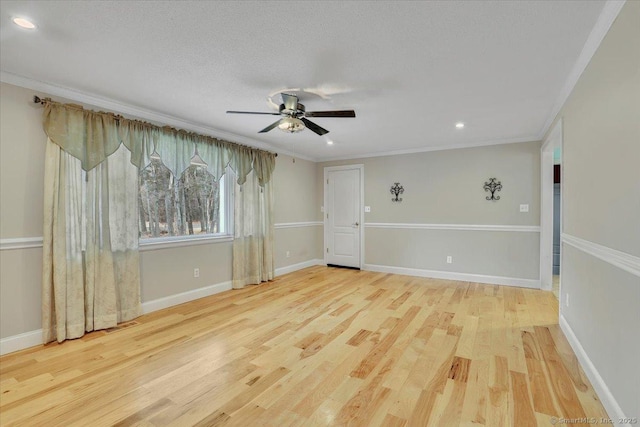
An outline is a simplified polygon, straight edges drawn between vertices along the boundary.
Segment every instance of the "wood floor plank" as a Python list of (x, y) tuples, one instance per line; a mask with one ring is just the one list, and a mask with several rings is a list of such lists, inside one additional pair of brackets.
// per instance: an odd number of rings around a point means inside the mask
[(252, 425), (279, 426), (351, 425), (356, 426), (520, 426), (547, 425), (551, 417), (608, 417), (558, 325), (557, 301), (550, 292), (536, 290), (315, 266), (276, 278), (273, 282), (222, 293), (148, 314), (112, 330), (93, 332), (80, 339), (37, 347), (0, 357), (0, 424), (4, 426), (191, 426), (195, 425), (244, 426)]
[(527, 384), (526, 376), (520, 372), (510, 371), (511, 381), (512, 399), (514, 403), (514, 417), (513, 421), (515, 425), (526, 427), (535, 427), (537, 424), (531, 402), (531, 399)]

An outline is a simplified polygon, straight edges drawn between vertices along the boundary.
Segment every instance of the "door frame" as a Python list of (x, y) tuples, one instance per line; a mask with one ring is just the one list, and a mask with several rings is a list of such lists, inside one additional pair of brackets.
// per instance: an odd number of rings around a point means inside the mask
[[(563, 149), (563, 122), (561, 117), (543, 143), (541, 147), (541, 162), (540, 169), (541, 173), (540, 234), (540, 289), (552, 291), (553, 269), (553, 210), (554, 188), (554, 149), (558, 147)], [(560, 235), (562, 236), (563, 230), (563, 212), (562, 207), (564, 196), (564, 179), (561, 179), (560, 214)], [(562, 273), (562, 237), (560, 244), (560, 273)]]
[(360, 183), (359, 218), (360, 228), (359, 226), (360, 247), (359, 268), (362, 270), (364, 266), (364, 230), (365, 226), (364, 221), (364, 164), (351, 164), (353, 165), (330, 166), (324, 167), (323, 180), (323, 234), (324, 238), (323, 247), (323, 257), (325, 265), (327, 264), (328, 236), (328, 225), (326, 208), (327, 206), (328, 186), (327, 182), (328, 178), (328, 173), (334, 171), (356, 169), (359, 171)]

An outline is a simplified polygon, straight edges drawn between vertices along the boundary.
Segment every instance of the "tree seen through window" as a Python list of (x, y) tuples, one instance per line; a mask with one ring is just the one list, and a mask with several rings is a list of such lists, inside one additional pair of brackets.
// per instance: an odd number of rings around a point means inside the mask
[(211, 234), (221, 233), (225, 231), (221, 219), (221, 202), (224, 198), (224, 191), (220, 192), (225, 177), (218, 181), (207, 170), (205, 166), (192, 164), (183, 172), (180, 178), (176, 179), (169, 169), (157, 158), (152, 158), (151, 164), (140, 171), (139, 179), (139, 232), (141, 238)]

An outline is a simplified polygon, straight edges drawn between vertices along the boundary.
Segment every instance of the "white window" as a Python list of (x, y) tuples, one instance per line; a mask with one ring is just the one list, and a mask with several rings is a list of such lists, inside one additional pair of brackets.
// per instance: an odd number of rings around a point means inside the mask
[(231, 234), (230, 213), (232, 185), (233, 180), (229, 171), (218, 180), (208, 171), (205, 164), (200, 162), (193, 162), (179, 177), (175, 177), (158, 156), (152, 156), (150, 165), (140, 171), (139, 178), (139, 235), (142, 243), (164, 242), (175, 240), (198, 239), (223, 236)]

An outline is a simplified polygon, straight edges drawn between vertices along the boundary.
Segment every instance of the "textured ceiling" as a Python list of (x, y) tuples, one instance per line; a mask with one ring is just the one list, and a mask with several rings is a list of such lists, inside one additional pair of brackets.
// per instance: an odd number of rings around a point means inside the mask
[[(606, 2), (591, 0), (587, 1), (307, 2), (246, 2), (1, 1), (0, 66), (4, 72), (182, 119), (206, 128), (238, 136), (237, 141), (266, 143), (274, 150), (294, 150), (314, 160), (390, 152), (539, 139), (571, 71)], [(323, 118), (313, 119), (331, 132), (322, 138), (307, 130), (297, 134), (284, 134), (276, 129), (267, 134), (256, 133), (275, 120), (272, 116), (226, 115), (225, 110), (269, 111), (268, 96), (285, 88), (311, 89), (322, 95), (300, 100), (311, 110), (356, 109), (357, 119)], [(18, 15), (32, 18), (40, 28), (30, 32), (14, 27), (9, 17)], [(462, 131), (455, 128), (457, 120), (467, 123)], [(328, 147), (327, 138), (336, 143)]]

